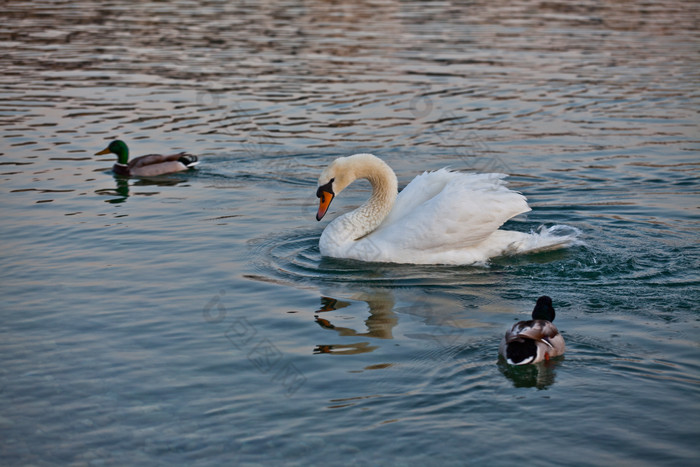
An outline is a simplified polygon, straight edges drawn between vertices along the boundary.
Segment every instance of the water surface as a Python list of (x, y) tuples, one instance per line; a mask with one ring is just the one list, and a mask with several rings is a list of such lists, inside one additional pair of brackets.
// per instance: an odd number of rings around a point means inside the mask
[[(361, 2), (348, 5), (324, 2), (92, 2), (7, 2), (0, 14), (0, 88), (2, 224), (0, 351), (0, 456), (3, 465), (289, 464), (294, 465), (694, 465), (698, 462), (700, 355), (698, 342), (699, 272), (698, 6), (688, 2), (467, 2)], [(511, 186), (527, 196), (534, 211), (508, 222), (505, 228), (526, 231), (562, 224), (581, 229), (583, 244), (563, 251), (494, 259), (488, 265), (457, 267), (370, 264), (321, 258), (317, 242), (325, 223), (314, 221), (316, 177), (334, 157), (368, 150), (394, 167), (402, 187), (421, 171), (443, 167), (509, 173)], [(515, 370), (497, 361), (497, 347), (504, 330), (529, 314), (537, 296), (552, 295), (568, 350), (563, 359)], [(186, 150), (203, 156), (199, 170), (148, 180), (114, 178), (109, 157), (92, 157), (116, 137), (126, 140), (135, 154)], [(358, 181), (335, 200), (329, 219), (363, 202), (370, 185)]]

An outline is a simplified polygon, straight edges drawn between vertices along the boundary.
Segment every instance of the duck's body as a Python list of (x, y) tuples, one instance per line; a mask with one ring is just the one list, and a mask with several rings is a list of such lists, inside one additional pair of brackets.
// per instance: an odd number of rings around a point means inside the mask
[(565, 343), (563, 338), (556, 327), (552, 322), (555, 316), (551, 298), (547, 296), (543, 296), (538, 299), (532, 314), (532, 320), (517, 322), (505, 335), (501, 341), (499, 348), (499, 353), (509, 364), (518, 365), (541, 362), (565, 354)]
[(100, 155), (111, 153), (117, 154), (118, 160), (113, 166), (114, 173), (121, 176), (132, 177), (150, 177), (183, 171), (188, 170), (199, 163), (197, 156), (182, 152), (177, 154), (165, 155), (154, 154), (142, 156), (129, 160), (129, 155), (128, 148), (123, 141), (117, 140), (111, 143), (108, 147), (95, 154)]
[(419, 175), (397, 195), (397, 179), (390, 167), (380, 159), (370, 154), (358, 154), (337, 159), (320, 175), (317, 196), (322, 199), (317, 220), (324, 216), (333, 197), (357, 178), (367, 178), (374, 189), (369, 200), (357, 209), (333, 220), (322, 233), (319, 244), (323, 256), (371, 261), (422, 264), (470, 264), (484, 262), (492, 257), (510, 253), (518, 253), (560, 248), (573, 242), (576, 235), (558, 236), (498, 230), (500, 226), (510, 218), (530, 210), (524, 196), (505, 187), (504, 174), (470, 174), (443, 169)]

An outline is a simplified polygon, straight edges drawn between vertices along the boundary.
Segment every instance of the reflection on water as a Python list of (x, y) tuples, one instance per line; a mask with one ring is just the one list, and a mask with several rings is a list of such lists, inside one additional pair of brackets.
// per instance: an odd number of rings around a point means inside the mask
[(546, 389), (555, 383), (556, 373), (557, 367), (561, 365), (565, 357), (563, 357), (541, 362), (537, 364), (522, 365), (516, 366), (507, 364), (503, 358), (499, 358), (498, 364), (498, 368), (501, 373), (512, 382), (513, 386), (517, 388), (528, 388), (533, 387), (539, 389)]
[(145, 187), (173, 187), (186, 182), (188, 180), (181, 178), (176, 178), (165, 176), (160, 176), (156, 178), (144, 179), (132, 179), (114, 175), (113, 177), (116, 185), (114, 189), (106, 188), (95, 189), (95, 194), (102, 196), (111, 196), (105, 202), (113, 204), (117, 204), (125, 202), (131, 195), (142, 196), (151, 196), (158, 195), (160, 191), (137, 191), (130, 194), (130, 187), (138, 188)]
[(316, 346), (313, 351), (314, 354), (323, 354), (346, 355), (351, 355), (371, 352), (377, 349), (379, 347), (371, 345), (369, 342), (356, 342), (358, 343), (344, 344), (320, 345)]
[(99, 195), (112, 196), (117, 196), (106, 200), (106, 202), (116, 204), (124, 202), (129, 196), (129, 180), (121, 177), (115, 177), (116, 187), (114, 190), (108, 189), (101, 189), (95, 190), (95, 193)]
[[(378, 291), (367, 294), (359, 294), (352, 297), (355, 300), (365, 301), (369, 307), (369, 312), (370, 316), (366, 319), (365, 323), (367, 331), (363, 332), (331, 324), (332, 316), (328, 315), (321, 317), (315, 315), (319, 324), (328, 329), (333, 329), (341, 336), (365, 336), (383, 339), (392, 339), (392, 328), (396, 325), (398, 320), (396, 316), (393, 312), (394, 305), (393, 294), (389, 291), (379, 289)], [(322, 297), (322, 308), (317, 311), (317, 313), (324, 313), (334, 311), (349, 306), (349, 303)]]
[[(363, 322), (367, 330), (360, 330), (332, 323), (337, 322), (342, 318), (336, 318), (331, 314), (325, 314), (350, 306), (349, 302), (321, 296), (321, 308), (315, 311), (324, 315), (314, 314), (315, 322), (325, 329), (331, 330), (343, 337), (368, 337), (382, 339), (392, 339), (392, 329), (398, 324), (398, 316), (393, 312), (394, 302), (391, 292), (380, 290), (366, 294), (358, 294), (351, 297), (355, 300), (365, 301), (369, 307), (369, 317)], [(317, 345), (314, 352), (319, 353), (350, 354), (370, 352), (378, 348), (366, 342), (359, 342), (350, 344), (329, 344)]]

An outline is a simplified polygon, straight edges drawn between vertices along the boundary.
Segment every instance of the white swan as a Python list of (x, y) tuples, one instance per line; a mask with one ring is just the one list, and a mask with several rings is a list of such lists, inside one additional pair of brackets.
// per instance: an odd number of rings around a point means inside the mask
[(365, 178), (371, 183), (373, 190), (371, 197), (360, 207), (333, 220), (322, 233), (319, 243), (321, 254), (325, 256), (366, 261), (423, 264), (451, 264), (460, 265), (482, 263), (495, 256), (560, 248), (574, 243), (578, 232), (574, 228), (566, 235), (552, 235), (552, 230), (539, 234), (531, 234), (497, 229), (507, 220), (530, 209), (524, 196), (505, 187), (504, 174), (470, 174), (443, 169), (418, 175), (397, 195), (397, 179), (391, 168), (379, 158), (371, 154), (356, 154), (352, 156), (337, 158), (319, 176), (317, 195), (320, 199), (317, 221), (324, 217), (333, 198), (355, 180)]

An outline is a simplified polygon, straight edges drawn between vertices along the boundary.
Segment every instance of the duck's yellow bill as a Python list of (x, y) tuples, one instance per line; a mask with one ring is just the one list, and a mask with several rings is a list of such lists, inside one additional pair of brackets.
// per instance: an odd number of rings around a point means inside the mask
[(320, 201), (319, 204), (319, 208), (317, 213), (316, 218), (319, 221), (324, 217), (327, 211), (334, 196), (333, 194), (326, 191), (321, 191), (318, 193)]
[(102, 155), (109, 154), (110, 152), (109, 147), (102, 150), (94, 154), (97, 155)]

